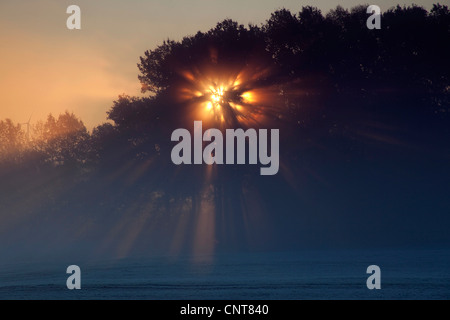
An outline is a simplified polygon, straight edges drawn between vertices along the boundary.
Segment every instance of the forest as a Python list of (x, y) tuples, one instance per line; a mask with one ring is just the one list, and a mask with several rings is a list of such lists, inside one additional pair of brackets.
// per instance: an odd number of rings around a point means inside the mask
[[(430, 11), (418, 6), (394, 7), (382, 13), (382, 29), (368, 30), (366, 6), (358, 6), (349, 10), (339, 7), (325, 14), (315, 7), (305, 6), (297, 14), (284, 9), (274, 12), (264, 24), (245, 26), (227, 18), (208, 31), (186, 36), (180, 41), (169, 40), (143, 53), (138, 68), (143, 97), (120, 95), (105, 116), (105, 122), (91, 130), (72, 112), (49, 116), (44, 120), (20, 125), (9, 119), (0, 120), (0, 249), (8, 254), (86, 250), (95, 255), (109, 252), (120, 257), (154, 251), (178, 253), (186, 251), (245, 250), (253, 248), (355, 246), (449, 244), (450, 238), (446, 226), (450, 220), (450, 182), (450, 13), (447, 6), (435, 4)], [(276, 176), (259, 176), (259, 166), (241, 165), (217, 165), (177, 166), (171, 160), (171, 133), (178, 128), (191, 128), (195, 120), (202, 120), (205, 128), (280, 129), (280, 170)]]

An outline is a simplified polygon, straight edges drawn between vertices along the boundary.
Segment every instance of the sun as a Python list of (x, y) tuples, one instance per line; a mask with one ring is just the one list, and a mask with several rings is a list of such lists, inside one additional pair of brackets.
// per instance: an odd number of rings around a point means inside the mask
[(181, 80), (177, 88), (177, 100), (189, 107), (189, 116), (225, 128), (259, 126), (272, 116), (279, 98), (279, 87), (269, 82), (271, 71), (271, 66), (261, 65), (256, 61), (240, 68), (230, 67), (226, 68), (215, 65), (207, 64), (187, 70), (180, 70)]
[(211, 93), (210, 98), (212, 103), (223, 103), (224, 101), (224, 88), (222, 87), (217, 88), (211, 87), (210, 88)]
[(223, 80), (219, 82), (208, 80), (200, 81), (204, 83), (203, 88), (199, 88), (198, 94), (196, 96), (203, 100), (201, 111), (202, 117), (213, 119), (222, 123), (236, 124), (245, 120), (245, 115), (250, 113), (251, 106), (249, 97), (253, 97), (255, 95), (250, 91), (242, 90), (237, 79), (234, 79), (226, 81)]
[(202, 95), (206, 99), (205, 106), (205, 111), (213, 116), (223, 122), (225, 119), (224, 113), (226, 108), (230, 106), (231, 101), (229, 98), (229, 92), (227, 92), (231, 89), (227, 86), (222, 85), (220, 86), (215, 85), (211, 85), (206, 87)]

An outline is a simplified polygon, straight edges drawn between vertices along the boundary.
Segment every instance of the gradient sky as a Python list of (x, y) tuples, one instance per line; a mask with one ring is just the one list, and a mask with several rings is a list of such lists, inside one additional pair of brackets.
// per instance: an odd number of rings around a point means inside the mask
[[(316, 1), (290, 0), (132, 0), (125, 1), (111, 0), (19, 0), (0, 0), (0, 86), (1, 90), (0, 119), (10, 118), (16, 122), (26, 122), (33, 113), (32, 123), (45, 117), (50, 112), (56, 115), (67, 110), (73, 112), (82, 119), (89, 129), (106, 121), (106, 112), (119, 94), (140, 95), (137, 64), (145, 51), (154, 48), (167, 38), (178, 40), (185, 36), (208, 30), (224, 19), (230, 18), (246, 25), (250, 23), (259, 25), (267, 20), (275, 9), (286, 8), (296, 13), (305, 5), (314, 5), (326, 13), (339, 4), (348, 9), (364, 2), (353, 0), (320, 0)], [(80, 5), (82, 15), (82, 30), (69, 31), (66, 27), (66, 8), (72, 4)], [(382, 11), (389, 9), (395, 3), (409, 5), (415, 3), (430, 9), (434, 0), (401, 1), (378, 0), (370, 2), (381, 7)]]

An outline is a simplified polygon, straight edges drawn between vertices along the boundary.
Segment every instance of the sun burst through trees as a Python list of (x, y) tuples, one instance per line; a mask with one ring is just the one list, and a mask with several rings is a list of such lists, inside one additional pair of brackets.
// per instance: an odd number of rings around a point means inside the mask
[(270, 68), (266, 68), (262, 66), (253, 66), (237, 71), (230, 70), (226, 71), (222, 70), (208, 70), (184, 71), (182, 74), (185, 80), (178, 90), (178, 98), (189, 105), (194, 111), (194, 117), (201, 120), (225, 127), (229, 127), (259, 125), (265, 121), (270, 114), (270, 110), (278, 94), (277, 89), (264, 82), (270, 73)]

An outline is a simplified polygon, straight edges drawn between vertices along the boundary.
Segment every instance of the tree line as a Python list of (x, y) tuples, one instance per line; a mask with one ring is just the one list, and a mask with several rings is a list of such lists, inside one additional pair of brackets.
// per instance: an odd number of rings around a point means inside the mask
[[(338, 111), (344, 116), (351, 115), (353, 107), (364, 108), (357, 103), (376, 105), (379, 110), (387, 110), (400, 118), (411, 113), (418, 113), (427, 116), (448, 117), (449, 36), (450, 15), (447, 7), (436, 3), (429, 12), (418, 6), (392, 8), (382, 15), (383, 26), (382, 30), (370, 30), (365, 27), (367, 16), (366, 7), (360, 6), (347, 10), (339, 6), (325, 15), (316, 7), (306, 6), (296, 15), (285, 9), (276, 11), (262, 26), (250, 25), (246, 27), (231, 20), (222, 21), (213, 29), (186, 37), (179, 41), (168, 40), (156, 48), (145, 52), (138, 66), (140, 71), (139, 79), (142, 84), (142, 91), (152, 93), (146, 98), (120, 96), (108, 112), (108, 119), (113, 122), (101, 125), (88, 132), (82, 122), (73, 114), (65, 113), (56, 118), (49, 114), (46, 121), (34, 124), (29, 138), (25, 128), (7, 119), (0, 122), (0, 161), (18, 162), (26, 160), (25, 154), (37, 156), (41, 164), (68, 165), (83, 165), (110, 157), (110, 144), (121, 144), (135, 157), (145, 157), (160, 152), (167, 139), (165, 128), (181, 125), (185, 116), (183, 106), (174, 98), (172, 90), (184, 80), (178, 71), (200, 65), (211, 60), (211, 47), (217, 52), (214, 63), (217, 68), (227, 68), (231, 65), (245, 66), (255, 61), (262, 61), (276, 70), (264, 81), (280, 84), (279, 90), (286, 108), (277, 110), (294, 123), (317, 120), (309, 119), (314, 111), (306, 110), (306, 114), (302, 114), (301, 105), (309, 102), (307, 96), (319, 97), (322, 109), (331, 101), (337, 106), (341, 100), (352, 101)], [(294, 92), (292, 83), (305, 92), (301, 95), (288, 96)], [(400, 103), (383, 103), (395, 99)], [(330, 114), (333, 110), (321, 110)]]

